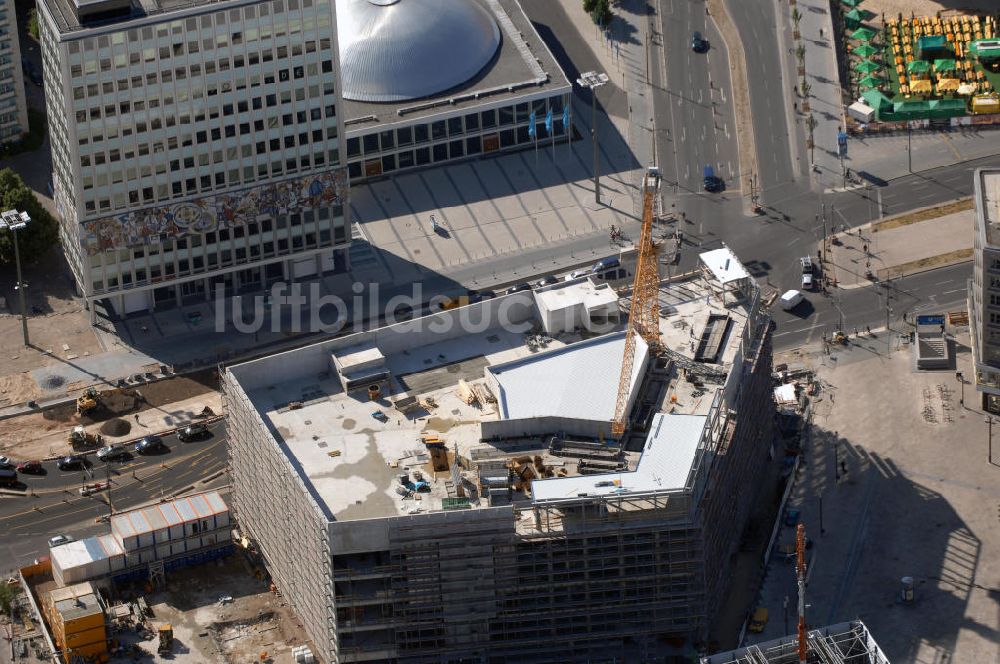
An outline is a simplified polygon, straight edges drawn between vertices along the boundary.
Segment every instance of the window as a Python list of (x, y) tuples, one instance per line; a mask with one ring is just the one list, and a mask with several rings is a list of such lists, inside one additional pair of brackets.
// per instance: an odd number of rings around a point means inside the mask
[(461, 140), (457, 140), (449, 143), (449, 150), (451, 158), (455, 158), (464, 156), (463, 142)]
[(428, 129), (427, 125), (418, 125), (413, 128), (414, 132), (415, 142), (418, 144), (424, 143), (428, 141)]
[(496, 126), (496, 114), (493, 109), (482, 112), (482, 124), (483, 128), (491, 128)]
[(503, 107), (499, 109), (500, 126), (507, 126), (513, 124), (514, 120), (514, 111), (512, 107)]
[(463, 134), (462, 119), (461, 117), (456, 117), (448, 119), (448, 130), (449, 136), (458, 136)]
[(444, 143), (433, 145), (433, 158), (435, 163), (444, 161), (448, 159), (448, 154), (447, 145)]
[(392, 150), (395, 146), (393, 131), (391, 130), (381, 131), (379, 136), (380, 140), (381, 148), (384, 151)]
[(378, 150), (378, 134), (370, 134), (363, 137), (364, 145), (364, 150), (366, 154), (375, 154)]
[(445, 121), (441, 120), (441, 121), (432, 122), (431, 129), (432, 140), (437, 140), (445, 137)]

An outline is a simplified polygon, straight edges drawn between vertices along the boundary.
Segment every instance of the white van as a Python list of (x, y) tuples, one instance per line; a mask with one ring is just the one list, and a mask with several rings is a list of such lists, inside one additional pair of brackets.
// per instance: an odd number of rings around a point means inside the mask
[(804, 296), (802, 292), (797, 290), (789, 290), (782, 294), (779, 300), (780, 306), (782, 310), (788, 311), (794, 308), (804, 300)]

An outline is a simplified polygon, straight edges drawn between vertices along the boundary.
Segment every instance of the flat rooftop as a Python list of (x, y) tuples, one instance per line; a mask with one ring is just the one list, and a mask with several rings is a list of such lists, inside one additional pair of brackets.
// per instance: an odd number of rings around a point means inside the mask
[[(61, 34), (90, 29), (121, 30), (128, 23), (145, 19), (151, 19), (156, 22), (169, 21), (173, 12), (198, 8), (203, 8), (202, 13), (218, 11), (225, 5), (239, 6), (248, 3), (238, 0), (133, 0), (129, 2), (107, 3), (114, 7), (128, 6), (129, 8), (113, 15), (81, 21), (77, 12), (77, 3), (72, 0), (38, 0), (38, 4), (46, 6)], [(80, 5), (90, 11), (98, 11), (102, 1), (80, 1)]]
[(478, 0), (497, 20), (501, 35), (501, 44), (492, 62), (478, 75), (461, 86), (437, 95), (419, 100), (384, 103), (365, 102), (345, 99), (341, 105), (348, 135), (362, 134), (373, 128), (394, 124), (411, 124), (423, 118), (460, 109), (469, 111), (484, 105), (497, 106), (506, 102), (513, 103), (525, 96), (543, 91), (570, 92), (572, 87), (565, 75), (525, 14), (517, 0)]
[(977, 189), (979, 196), (976, 202), (978, 223), (985, 224), (987, 243), (994, 248), (1000, 248), (1000, 170), (994, 169), (982, 169), (976, 172), (978, 183)]
[[(525, 504), (586, 493), (590, 495), (688, 490), (702, 445), (706, 422), (724, 400), (734, 364), (740, 361), (744, 336), (758, 293), (755, 286), (741, 296), (725, 290), (709, 269), (696, 278), (660, 286), (661, 338), (673, 363), (650, 370), (640, 384), (640, 361), (633, 376), (633, 421), (641, 429), (621, 441), (607, 440), (616, 402), (624, 338), (621, 328), (596, 336), (584, 330), (547, 337), (541, 330), (534, 304), (537, 293), (521, 292), (386, 328), (335, 339), (229, 368), (331, 520), (342, 521), (380, 518), (446, 509), (497, 506), (497, 495), (485, 496), (482, 487), (511, 478), (508, 502)], [(377, 345), (390, 376), (377, 400), (371, 400), (366, 389), (345, 392), (330, 359), (342, 352), (368, 351)], [(529, 310), (521, 328), (493, 325), (475, 331), (439, 333), (429, 323), (411, 333), (402, 327), (430, 320), (435, 323), (483, 307), (503, 308), (510, 300)], [(425, 446), (423, 436), (441, 438), (444, 449)], [(574, 433), (574, 428), (588, 420), (590, 434)], [(521, 475), (526, 464), (535, 468)]]
[[(501, 415), (506, 419), (513, 419), (548, 416), (588, 420), (610, 421), (614, 418), (625, 342), (625, 332), (618, 332), (583, 341), (545, 353), (523, 357), (488, 369), (496, 378), (502, 392), (496, 395)], [(636, 356), (630, 383), (633, 390), (640, 377), (648, 351), (646, 342), (638, 337)]]

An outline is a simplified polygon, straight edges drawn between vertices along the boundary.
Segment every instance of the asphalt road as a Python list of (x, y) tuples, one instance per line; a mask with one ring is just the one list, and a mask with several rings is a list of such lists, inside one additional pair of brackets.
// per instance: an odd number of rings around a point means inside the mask
[(773, 341), (776, 350), (791, 348), (820, 340), (825, 332), (828, 337), (841, 326), (841, 311), (843, 315), (843, 329), (852, 335), (855, 330), (863, 331), (868, 327), (875, 330), (886, 327), (886, 292), (889, 292), (890, 326), (893, 330), (911, 329), (902, 322), (903, 314), (936, 313), (965, 309), (967, 280), (972, 277), (972, 263), (968, 262), (913, 275), (892, 281), (888, 288), (882, 285), (846, 290), (836, 290), (831, 294), (809, 293), (806, 301), (790, 312), (782, 311), (776, 305), (772, 309), (772, 316), (776, 323)]
[[(0, 540), (0, 570), (47, 553), (47, 539), (57, 533), (66, 533), (78, 538), (108, 531), (108, 526), (94, 521), (109, 512), (107, 491), (81, 497), (79, 490), (82, 484), (105, 480), (107, 476), (106, 466), (91, 455), (92, 466), (89, 473), (78, 471), (63, 472), (56, 469), (54, 462), (45, 463), (47, 474), (36, 476), (24, 475), (20, 476), (35, 496), (0, 496), (0, 530), (4, 535)], [(226, 462), (226, 432), (224, 422), (218, 421), (210, 426), (213, 435), (207, 439), (183, 443), (173, 435), (162, 437), (169, 451), (158, 455), (136, 456), (125, 463), (109, 463), (113, 503), (116, 511), (127, 509), (177, 492), (224, 469)]]
[[(712, 198), (702, 190), (704, 166), (712, 166), (716, 175), (724, 180), (729, 188), (737, 190), (740, 182), (738, 145), (731, 96), (729, 62), (725, 44), (714, 23), (708, 20), (702, 5), (674, 0), (659, 0), (660, 12), (658, 16), (658, 32), (653, 41), (653, 60), (651, 78), (654, 83), (653, 98), (656, 119), (658, 163), (666, 183), (676, 183), (675, 193)], [(692, 34), (698, 31), (711, 45), (706, 53), (695, 53), (692, 49)]]
[(741, 36), (746, 56), (750, 103), (757, 153), (757, 171), (758, 185), (766, 191), (791, 182), (796, 176), (796, 168), (791, 156), (791, 141), (787, 116), (789, 103), (782, 82), (782, 60), (779, 50), (776, 31), (781, 24), (776, 20), (774, 3), (768, 0), (754, 2), (727, 0), (727, 8)]

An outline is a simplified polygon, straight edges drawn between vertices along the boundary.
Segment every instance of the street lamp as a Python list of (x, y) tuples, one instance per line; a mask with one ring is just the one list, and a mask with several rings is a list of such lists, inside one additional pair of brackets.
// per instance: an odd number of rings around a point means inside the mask
[(29, 347), (29, 339), (26, 315), (26, 300), (25, 291), (26, 285), (23, 281), (20, 261), (17, 231), (23, 229), (31, 219), (27, 212), (19, 212), (15, 210), (10, 210), (0, 213), (0, 229), (7, 228), (13, 235), (13, 242), (15, 251), (16, 279), (15, 289), (18, 290), (24, 347)]
[(960, 406), (964, 406), (964, 376), (962, 371), (956, 371), (956, 380), (960, 383), (961, 387)]
[(599, 206), (600, 202), (599, 163), (599, 151), (596, 127), (597, 116), (596, 111), (596, 89), (608, 83), (609, 77), (605, 73), (590, 71), (582, 73), (577, 80), (577, 84), (590, 90), (592, 99), (592, 111), (591, 134), (594, 152), (594, 162), (593, 166), (595, 193), (595, 201)]
[(992, 455), (992, 425), (994, 422), (994, 418), (989, 415), (985, 415), (985, 422), (988, 426), (988, 460), (991, 465), (993, 464)]

